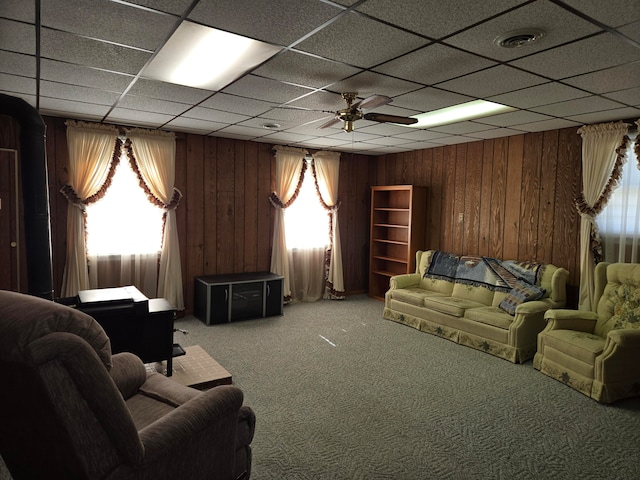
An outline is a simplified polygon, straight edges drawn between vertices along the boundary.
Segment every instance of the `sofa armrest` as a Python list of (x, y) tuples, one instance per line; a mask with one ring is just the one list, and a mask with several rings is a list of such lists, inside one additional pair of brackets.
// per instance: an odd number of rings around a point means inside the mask
[(551, 309), (546, 312), (545, 317), (547, 324), (545, 331), (562, 329), (565, 330), (575, 330), (589, 333), (593, 333), (594, 328), (598, 318), (597, 314), (593, 312), (565, 309)]
[(411, 286), (415, 286), (419, 285), (421, 278), (419, 274), (415, 273), (411, 273), (409, 274), (403, 274), (394, 276), (390, 278), (390, 289), (397, 289), (406, 288)]
[(517, 306), (515, 312), (517, 316), (517, 314), (528, 315), (536, 313), (543, 313), (552, 308), (550, 301), (546, 300), (535, 300), (526, 302), (525, 302)]

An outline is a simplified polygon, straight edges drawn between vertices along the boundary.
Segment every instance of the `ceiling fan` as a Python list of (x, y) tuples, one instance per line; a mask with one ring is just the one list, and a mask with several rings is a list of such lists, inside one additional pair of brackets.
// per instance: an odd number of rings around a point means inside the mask
[(369, 112), (364, 112), (393, 102), (391, 98), (383, 95), (372, 95), (358, 102), (353, 103), (357, 96), (357, 92), (346, 92), (341, 95), (347, 104), (346, 108), (334, 112), (336, 117), (318, 128), (327, 128), (341, 121), (344, 122), (343, 129), (347, 132), (353, 132), (353, 123), (358, 120), (363, 118), (367, 120), (383, 123), (393, 123), (409, 125), (419, 121), (415, 118)]

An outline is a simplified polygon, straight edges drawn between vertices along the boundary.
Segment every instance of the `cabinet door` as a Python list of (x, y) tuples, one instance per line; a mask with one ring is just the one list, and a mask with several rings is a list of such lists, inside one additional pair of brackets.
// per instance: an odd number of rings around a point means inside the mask
[(210, 285), (210, 305), (209, 309), (210, 315), (210, 322), (207, 322), (208, 324), (213, 323), (223, 323), (231, 321), (230, 314), (230, 285), (226, 284), (219, 285)]
[(266, 293), (265, 316), (283, 315), (283, 279), (278, 279), (276, 280), (271, 280), (266, 282)]
[(264, 282), (251, 282), (249, 283), (240, 283), (231, 285), (231, 316), (232, 320), (237, 320), (255, 318), (259, 318), (263, 316), (263, 304)]

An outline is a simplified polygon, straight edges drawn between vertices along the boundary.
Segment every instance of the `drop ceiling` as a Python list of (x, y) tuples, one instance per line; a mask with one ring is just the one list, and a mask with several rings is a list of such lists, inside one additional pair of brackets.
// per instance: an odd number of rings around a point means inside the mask
[[(44, 115), (305, 147), (378, 155), (587, 124), (640, 117), (640, 0), (494, 0), (472, 1), (424, 0), (97, 0), (2, 0), (0, 7), (0, 92), (25, 99)], [(246, 36), (281, 47), (278, 54), (216, 92), (145, 79), (144, 68), (184, 20)], [(358, 119), (353, 133), (344, 132), (339, 125), (319, 129), (344, 105), (340, 92), (356, 91), (360, 100), (374, 94), (390, 96), (394, 101), (373, 111), (406, 117), (480, 98), (514, 107), (516, 111), (422, 130)], [(528, 28), (544, 31), (540, 41), (507, 50), (493, 41), (502, 34)]]

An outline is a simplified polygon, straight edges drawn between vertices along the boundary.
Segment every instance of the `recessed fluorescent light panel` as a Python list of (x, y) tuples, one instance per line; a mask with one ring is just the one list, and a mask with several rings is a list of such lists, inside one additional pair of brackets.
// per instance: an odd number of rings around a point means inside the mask
[(457, 105), (412, 116), (412, 118), (417, 118), (418, 122), (414, 124), (403, 125), (411, 128), (424, 128), (449, 124), (469, 120), (475, 119), (516, 110), (515, 108), (492, 102), (481, 100), (477, 100)]
[(220, 90), (251, 69), (275, 55), (282, 49), (276, 46), (212, 28), (184, 21), (145, 69), (142, 76), (148, 78), (193, 87), (216, 91)]

